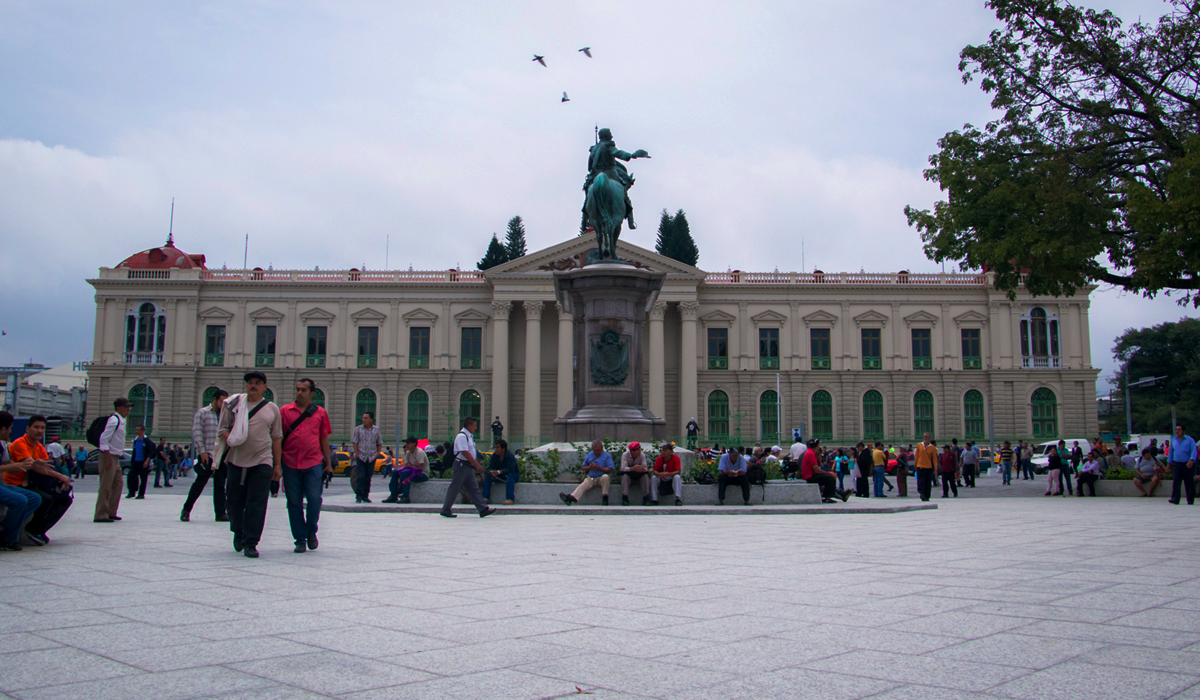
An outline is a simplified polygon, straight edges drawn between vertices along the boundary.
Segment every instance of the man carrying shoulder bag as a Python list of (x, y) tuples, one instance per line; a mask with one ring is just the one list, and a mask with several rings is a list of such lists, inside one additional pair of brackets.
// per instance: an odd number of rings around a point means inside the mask
[(281, 449), (282, 425), (279, 407), (262, 397), (268, 383), (264, 372), (253, 370), (244, 375), (246, 393), (230, 397), (222, 410), (218, 427), (218, 436), (226, 447), (223, 451), (218, 445), (217, 466), (227, 466), (226, 503), (235, 550), (250, 558), (258, 558), (257, 546), (263, 530), (271, 481), (281, 479)]

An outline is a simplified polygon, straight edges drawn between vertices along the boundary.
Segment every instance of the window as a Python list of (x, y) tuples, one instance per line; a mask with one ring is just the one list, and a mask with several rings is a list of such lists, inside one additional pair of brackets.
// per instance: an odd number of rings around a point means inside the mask
[(312, 403), (322, 408), (326, 407), (325, 406), (325, 395), (322, 389), (318, 388), (314, 391), (312, 399)]
[(221, 367), (224, 363), (225, 343), (226, 327), (223, 325), (206, 325), (204, 365), (208, 367)]
[(424, 390), (414, 390), (408, 395), (407, 404), (407, 434), (422, 439), (428, 438), (429, 397)]
[(964, 397), (964, 405), (965, 437), (970, 440), (978, 440), (985, 438), (984, 415), (984, 399), (982, 393), (976, 390), (969, 390)]
[(779, 442), (779, 406), (778, 395), (773, 389), (763, 392), (760, 398), (760, 437), (765, 442)]
[(759, 329), (759, 343), (760, 369), (769, 370), (778, 370), (780, 366), (779, 343), (779, 329)]
[(728, 397), (725, 392), (719, 390), (711, 393), (708, 399), (708, 437), (716, 439), (727, 439), (729, 434), (729, 404)]
[(162, 364), (165, 344), (166, 320), (165, 314), (159, 312), (154, 304), (146, 302), (139, 306), (138, 311), (127, 316), (125, 349), (126, 353), (126, 364)]
[(1020, 321), (1020, 331), (1023, 361), (1023, 367), (1037, 369), (1060, 368), (1059, 325), (1057, 317), (1051, 316), (1042, 307), (1035, 307)]
[(213, 398), (219, 390), (219, 388), (215, 386), (210, 386), (202, 393), (201, 407), (211, 405)]
[(810, 329), (811, 359), (811, 365), (813, 370), (827, 370), (831, 369), (831, 344), (830, 337), (831, 333), (830, 329)]
[(410, 369), (426, 369), (430, 367), (430, 328), (426, 327), (415, 327), (410, 329), (410, 344), (409, 365)]
[(978, 329), (961, 329), (961, 337), (963, 364), (963, 369), (982, 369), (981, 346), (981, 331)]
[(1057, 399), (1053, 391), (1047, 388), (1039, 388), (1034, 393), (1032, 399), (1032, 408), (1033, 430), (1035, 439), (1050, 440), (1058, 437), (1057, 422)]
[(357, 366), (360, 368), (376, 368), (378, 357), (378, 343), (379, 327), (360, 327), (358, 330), (358, 359)]
[(375, 416), (376, 406), (376, 395), (371, 389), (362, 389), (357, 393), (355, 401), (355, 424), (361, 423), (362, 416), (366, 413), (370, 413)]
[(269, 401), (273, 402), (274, 398), (273, 391), (269, 388), (265, 388), (263, 394), (263, 398)]
[(934, 409), (934, 401), (933, 396), (929, 391), (921, 390), (916, 393), (913, 400), (914, 420), (914, 437), (921, 436), (927, 432), (935, 436)]
[(139, 384), (131, 387), (128, 398), (132, 405), (127, 420), (127, 429), (132, 430), (139, 426), (143, 427), (147, 435), (151, 433), (153, 426), (153, 422), (155, 398), (155, 392), (147, 384)]
[(882, 369), (881, 333), (881, 329), (861, 329), (862, 356), (862, 368), (865, 370), (877, 370)]
[(256, 326), (256, 335), (255, 367), (274, 367), (275, 363), (276, 341), (276, 326)]
[(833, 404), (831, 394), (824, 390), (819, 390), (813, 394), (811, 402), (812, 428), (812, 437), (822, 439), (829, 440), (833, 439)]
[(712, 370), (717, 369), (728, 369), (728, 329), (722, 328), (711, 328), (707, 330), (708, 344), (708, 369)]
[(461, 369), (479, 369), (483, 366), (481, 360), (482, 354), (482, 328), (462, 328), (461, 351)]
[(911, 331), (912, 339), (912, 361), (914, 370), (932, 370), (932, 364), (931, 329), (914, 329)]
[(327, 327), (323, 326), (308, 326), (307, 331), (306, 367), (315, 368), (322, 368), (326, 366), (327, 344)]
[(460, 395), (459, 412), (460, 426), (466, 418), (470, 417), (476, 420), (476, 429), (473, 434), (478, 437), (480, 428), (481, 406), (481, 398), (479, 392), (472, 390), (467, 390)]
[(875, 390), (870, 390), (863, 396), (863, 427), (864, 437), (868, 439), (882, 439), (884, 434), (883, 413), (883, 399), (881, 393)]

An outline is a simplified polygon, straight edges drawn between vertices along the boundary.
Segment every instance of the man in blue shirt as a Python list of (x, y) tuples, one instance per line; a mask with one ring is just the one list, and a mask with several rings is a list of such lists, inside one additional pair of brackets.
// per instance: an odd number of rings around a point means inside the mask
[(76, 467), (75, 471), (78, 479), (85, 479), (85, 469), (88, 453), (82, 445), (76, 452), (74, 458), (76, 462)]
[(126, 498), (144, 498), (149, 472), (148, 461), (155, 455), (154, 443), (146, 438), (143, 426), (136, 426), (136, 436), (133, 442), (133, 452), (127, 478), (128, 493)]
[(585, 456), (583, 466), (585, 478), (572, 494), (560, 493), (560, 498), (567, 506), (575, 503), (595, 485), (599, 484), (601, 488), (603, 506), (609, 505), (609, 491), (611, 476), (615, 469), (611, 455), (605, 451), (601, 440), (595, 440), (592, 444), (592, 451)]
[(519, 479), (519, 470), (515, 456), (509, 451), (507, 442), (502, 438), (496, 437), (494, 445), (494, 451), (490, 458), (488, 470), (485, 472), (482, 492), (484, 499), (490, 501), (491, 487), (493, 482), (501, 481), (505, 483), (505, 496), (504, 505), (513, 505), (515, 498), (515, 487)]
[(745, 505), (750, 505), (750, 486), (747, 475), (747, 465), (744, 455), (736, 448), (730, 447), (728, 451), (721, 457), (718, 469), (718, 505), (724, 505), (725, 492), (729, 483), (740, 485)]
[(1193, 505), (1195, 500), (1195, 463), (1197, 459), (1197, 443), (1193, 438), (1185, 434), (1184, 426), (1180, 424), (1175, 427), (1175, 434), (1170, 443), (1169, 459), (1173, 475), (1172, 495), (1169, 502), (1176, 505), (1180, 504), (1181, 494), (1181, 484), (1185, 493), (1188, 505)]

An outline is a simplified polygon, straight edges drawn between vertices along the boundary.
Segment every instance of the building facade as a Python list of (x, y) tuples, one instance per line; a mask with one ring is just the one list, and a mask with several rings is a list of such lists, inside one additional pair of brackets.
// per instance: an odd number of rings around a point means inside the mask
[[(571, 318), (556, 301), (553, 272), (579, 266), (593, 239), (581, 236), (485, 271), (207, 270), (202, 256), (182, 254), (172, 243), (136, 255), (90, 280), (96, 291), (95, 351), (89, 370), (92, 405), (104, 410), (118, 394), (134, 400), (133, 423), (148, 422), (152, 433), (184, 438), (194, 412), (217, 387), (237, 392), (247, 368), (263, 369), (278, 403), (288, 403), (297, 377), (312, 377), (334, 424), (335, 440), (348, 435), (364, 411), (372, 411), (386, 432), (446, 440), (465, 415), (477, 415), (485, 429), (499, 415), (511, 442), (530, 446), (550, 441), (553, 420), (573, 407), (575, 355)], [(682, 442), (688, 420), (696, 418), (703, 443), (789, 441), (794, 429), (841, 444), (869, 437), (904, 442), (927, 431), (942, 439), (1045, 439), (1094, 435), (1097, 370), (1091, 366), (1087, 288), (1067, 298), (1036, 299), (1020, 291), (1013, 300), (993, 287), (989, 274), (706, 272), (621, 241), (618, 253), (636, 265), (666, 272), (665, 284), (650, 313), (643, 342), (646, 407), (667, 420), (667, 432)]]

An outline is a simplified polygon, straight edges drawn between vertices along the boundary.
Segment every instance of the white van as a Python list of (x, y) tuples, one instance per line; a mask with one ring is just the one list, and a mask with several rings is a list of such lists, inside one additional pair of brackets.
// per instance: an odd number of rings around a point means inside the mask
[[(1033, 449), (1032, 463), (1036, 474), (1045, 474), (1048, 470), (1049, 447), (1058, 445), (1059, 440), (1054, 440), (1035, 445)], [(1092, 444), (1090, 439), (1084, 438), (1078, 438), (1076, 439), (1066, 439), (1064, 442), (1068, 451), (1072, 449), (1076, 440), (1086, 456)]]

